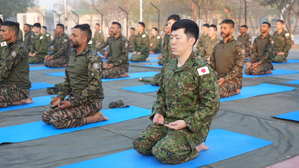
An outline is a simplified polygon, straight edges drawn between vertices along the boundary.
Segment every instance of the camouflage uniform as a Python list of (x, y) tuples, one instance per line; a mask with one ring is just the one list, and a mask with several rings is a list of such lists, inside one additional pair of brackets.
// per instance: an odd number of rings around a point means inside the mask
[(197, 43), (196, 49), (198, 50), (194, 53), (198, 56), (200, 56), (202, 48), (202, 46), (203, 48), (205, 44), (209, 39), (208, 32), (205, 36), (204, 32), (199, 39)]
[(129, 42), (130, 44), (129, 48), (129, 52), (133, 52), (133, 47), (135, 36), (134, 34), (132, 37), (132, 34), (129, 38)]
[(101, 43), (100, 45), (96, 45), (96, 51), (99, 51), (103, 56), (105, 52), (109, 50), (109, 49), (108, 47), (106, 51), (105, 48), (105, 47), (109, 46), (114, 40), (114, 38), (115, 37), (111, 36), (107, 38), (105, 42)]
[(221, 98), (225, 97), (229, 97), (234, 95), (237, 94), (237, 89), (241, 89), (242, 88), (242, 84), (243, 72), (242, 72), (245, 60), (245, 50), (243, 45), (241, 42), (237, 41), (232, 37), (233, 38), (228, 39), (226, 43), (222, 40), (214, 47), (212, 55), (210, 58), (211, 62), (210, 65), (214, 70), (217, 74), (217, 78), (222, 78), (226, 81), (220, 86), (220, 96)]
[(18, 40), (22, 42), (23, 44), (23, 34), (22, 30), (19, 30), (18, 36)]
[(225, 13), (224, 18), (225, 19), (231, 19), (232, 21), (232, 16), (230, 11), (227, 13)]
[(53, 55), (53, 59), (49, 61), (50, 60), (45, 61), (45, 63), (44, 65), (48, 67), (62, 67), (66, 64), (68, 63), (69, 58), (71, 50), (69, 37), (64, 33), (63, 32), (59, 38), (58, 36), (53, 47), (53, 51), (51, 54), (52, 57)]
[[(208, 134), (210, 125), (213, 118), (219, 110), (220, 102), (218, 83), (216, 75), (214, 72), (205, 62), (198, 58), (193, 52), (183, 66), (177, 68), (177, 59), (171, 60), (168, 64), (164, 66), (161, 72), (162, 76), (159, 89), (157, 93), (157, 101), (153, 103), (152, 113), (149, 118), (152, 120), (156, 114), (160, 114), (164, 116), (164, 123), (167, 124), (179, 120), (184, 120), (187, 126), (188, 127), (175, 131), (177, 130), (170, 129), (162, 125), (151, 124), (133, 140), (133, 148), (138, 152), (145, 155), (154, 155), (157, 160), (163, 163), (170, 164), (177, 164), (186, 162), (197, 157), (199, 154), (195, 147), (205, 141)], [(204, 75), (199, 73), (203, 69), (210, 71)]]
[[(276, 51), (274, 51), (274, 55), (272, 56), (275, 56), (273, 60), (273, 62), (281, 63), (286, 62), (287, 62), (287, 59), (288, 53), (292, 46), (292, 42), (290, 33), (284, 30), (279, 34), (278, 35), (278, 31), (274, 32), (273, 36), (275, 40), (276, 47)], [(283, 51), (284, 55), (278, 55), (276, 54)]]
[(237, 40), (242, 43), (245, 48), (245, 58), (248, 58), (250, 55), (250, 49), (252, 42), (252, 37), (250, 35), (246, 34), (244, 36), (240, 35), (237, 37)]
[(29, 57), (29, 63), (43, 63), (44, 61), (45, 56), (48, 55), (48, 42), (45, 35), (41, 33), (40, 34), (34, 37), (33, 43), (31, 47), (31, 53), (35, 53), (37, 55), (34, 57)]
[(103, 64), (102, 60), (88, 44), (87, 47), (83, 50), (81, 54), (76, 55), (76, 50), (71, 54), (69, 62), (65, 71), (66, 75), (66, 79), (63, 86), (58, 93), (57, 97), (63, 99), (68, 95), (70, 96), (65, 100), (71, 102), (72, 107), (62, 110), (57, 110), (51, 107), (44, 112), (42, 116), (42, 120), (47, 124), (50, 124), (59, 129), (66, 128), (79, 127), (85, 125), (87, 122), (87, 117), (95, 115), (102, 107), (102, 99), (104, 98), (102, 84), (102, 72)]
[(48, 47), (51, 42), (51, 34), (47, 32), (44, 34), (47, 40), (47, 45)]
[(107, 63), (107, 64), (111, 64), (115, 65), (111, 68), (103, 70), (103, 78), (109, 78), (107, 79), (115, 78), (119, 78), (121, 74), (127, 73), (129, 68), (128, 54), (129, 44), (128, 40), (123, 36), (121, 35), (111, 43), (109, 45), (109, 53), (111, 53), (111, 55), (108, 60)]
[(162, 40), (160, 36), (159, 35), (157, 36), (152, 36), (150, 39), (150, 45), (152, 42), (153, 46), (150, 47), (150, 51), (151, 51), (155, 53), (159, 53), (161, 52), (161, 48)]
[[(149, 39), (148, 35), (144, 32), (143, 32), (140, 34), (136, 35), (135, 39), (134, 40), (133, 51), (137, 52), (136, 54), (134, 54), (130, 57), (130, 61), (137, 62), (142, 62), (147, 60), (145, 59), (149, 57)], [(139, 51), (140, 53), (141, 54), (137, 54)]]
[(167, 42), (169, 42), (169, 37), (170, 39), (169, 35), (165, 34), (163, 40), (162, 47), (162, 51), (161, 55), (162, 53), (162, 58), (158, 60), (158, 64), (161, 65), (163, 65), (163, 55), (165, 47)]
[(4, 51), (6, 47), (5, 45), (2, 45), (2, 42), (6, 42), (4, 43), (7, 44), (7, 42), (2, 40), (1, 35), (0, 37), (0, 45), (1, 43), (0, 50), (0, 62), (2, 60), (4, 53)]
[(212, 52), (213, 54), (213, 49), (215, 46), (220, 40), (220, 38), (219, 40), (216, 36), (213, 40), (209, 39), (208, 42), (207, 40), (201, 51), (201, 59), (202, 59), (209, 64), (210, 64), (210, 61), (206, 61), (206, 58), (207, 60), (210, 56), (211, 58)]
[(32, 46), (34, 42), (35, 36), (34, 32), (30, 31), (27, 33), (25, 33), (25, 38), (23, 43), (26, 47), (28, 51), (29, 54), (31, 51)]
[(104, 36), (102, 31), (100, 30), (96, 31), (95, 31), (94, 35), (95, 43), (97, 44), (98, 43), (102, 44), (104, 41)]
[(246, 69), (245, 72), (246, 74), (251, 75), (249, 74), (256, 75), (262, 75), (273, 68), (272, 64), (272, 60), (273, 58), (272, 54), (275, 50), (274, 38), (269, 34), (264, 38), (262, 38), (262, 35), (261, 35), (256, 38), (255, 39), (253, 43), (252, 54), (250, 59), (250, 63), (260, 63), (256, 68), (252, 69)]
[(29, 72), (28, 53), (26, 48), (23, 43), (18, 40), (8, 44), (5, 48), (4, 52), (3, 59), (0, 63), (0, 107), (7, 107), (12, 106), (13, 102), (21, 101), (28, 98), (29, 94), (29, 88), (31, 88), (31, 83), (29, 79)]
[(91, 39), (88, 44), (89, 44), (94, 51), (96, 51), (96, 42), (94, 38), (91, 38)]

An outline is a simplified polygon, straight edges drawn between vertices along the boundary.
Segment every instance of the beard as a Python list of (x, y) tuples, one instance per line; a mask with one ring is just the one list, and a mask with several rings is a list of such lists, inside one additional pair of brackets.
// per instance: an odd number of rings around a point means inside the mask
[(224, 38), (231, 36), (230, 35), (230, 33), (225, 34), (224, 32), (221, 32), (221, 36)]
[(71, 41), (73, 49), (74, 48), (78, 48), (79, 46), (79, 42), (77, 41), (75, 42)]

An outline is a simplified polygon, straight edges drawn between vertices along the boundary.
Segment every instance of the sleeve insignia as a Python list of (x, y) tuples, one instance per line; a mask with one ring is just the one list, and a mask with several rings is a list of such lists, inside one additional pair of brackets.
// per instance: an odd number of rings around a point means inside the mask
[(50, 34), (45, 35), (48, 37), (49, 35)]
[(94, 69), (99, 69), (100, 67), (101, 66), (97, 63), (94, 63), (93, 66)]
[(88, 43), (88, 44), (92, 44), (92, 40), (91, 39)]
[(289, 35), (289, 33), (286, 33), (285, 36), (288, 37)]
[(158, 36), (157, 35), (157, 39), (160, 39), (162, 37)]
[(12, 53), (11, 51), (11, 56), (15, 57), (17, 54), (14, 50)]
[(145, 38), (146, 36), (146, 34), (144, 34), (143, 33), (142, 38)]
[(204, 74), (209, 74), (210, 73), (208, 68), (206, 65), (205, 67), (199, 68), (197, 69), (199, 76), (206, 75)]
[(43, 39), (43, 36), (41, 36), (40, 39)]

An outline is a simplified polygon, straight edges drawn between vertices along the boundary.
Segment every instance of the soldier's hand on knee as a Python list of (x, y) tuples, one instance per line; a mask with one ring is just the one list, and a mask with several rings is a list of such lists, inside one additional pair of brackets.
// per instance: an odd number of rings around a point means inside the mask
[(162, 125), (164, 124), (164, 116), (160, 114), (156, 114), (153, 119), (153, 123), (155, 124)]
[(256, 63), (252, 64), (252, 67), (250, 68), (256, 68), (259, 64), (260, 63)]
[(177, 120), (177, 121), (169, 123), (170, 124), (165, 124), (163, 125), (171, 129), (178, 130), (182, 129), (186, 127), (187, 127), (186, 122), (183, 120)]
[(49, 56), (48, 59), (49, 60), (53, 60), (55, 58), (53, 56)]
[(68, 101), (59, 101), (58, 106), (54, 109), (59, 110), (67, 109), (71, 107), (72, 107), (71, 103)]
[(280, 52), (276, 55), (284, 55), (284, 53), (282, 52)]
[(161, 59), (162, 57), (161, 53), (158, 57), (158, 59)]
[(50, 103), (51, 105), (51, 107), (55, 107), (59, 105), (58, 104), (61, 100), (61, 98), (56, 97), (52, 97), (52, 99)]
[(225, 79), (224, 78), (220, 78), (218, 81), (218, 86), (221, 86), (225, 81)]
[(246, 69), (249, 69), (251, 67), (251, 63), (249, 62), (247, 63), (246, 64)]
[(136, 54), (138, 52), (134, 51), (133, 54)]
[(142, 53), (139, 52), (136, 54), (140, 55)]

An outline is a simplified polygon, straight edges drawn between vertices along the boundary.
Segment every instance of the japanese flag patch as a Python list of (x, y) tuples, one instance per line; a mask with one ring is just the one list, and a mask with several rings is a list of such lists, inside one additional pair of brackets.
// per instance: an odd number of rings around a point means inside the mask
[(43, 39), (43, 36), (41, 36), (40, 39)]
[(144, 34), (143, 33), (142, 38), (145, 38), (147, 36)]
[(285, 36), (288, 37), (289, 35), (289, 33), (286, 33)]
[(273, 45), (275, 43), (272, 39), (271, 44)]
[(88, 44), (92, 44), (92, 43), (91, 39), (88, 43)]
[(50, 34), (45, 35), (48, 37), (49, 35)]
[(158, 36), (157, 35), (157, 39), (160, 39), (162, 37)]
[(7, 43), (6, 42), (2, 42), (1, 45), (1, 47), (6, 46), (7, 46)]
[(101, 30), (99, 30), (99, 33), (101, 33)]
[(197, 69), (199, 76), (206, 75), (204, 74), (209, 74), (210, 73), (208, 68), (206, 65), (205, 67), (199, 68)]

